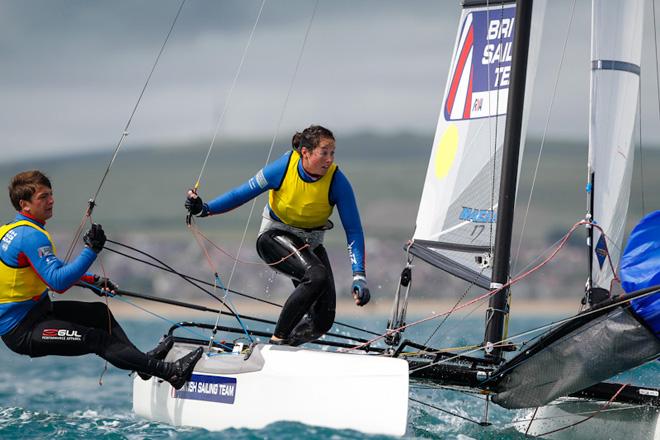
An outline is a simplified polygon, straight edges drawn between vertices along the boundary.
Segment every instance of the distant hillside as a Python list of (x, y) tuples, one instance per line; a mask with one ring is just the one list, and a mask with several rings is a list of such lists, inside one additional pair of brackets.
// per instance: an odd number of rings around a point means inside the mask
[[(185, 232), (183, 202), (186, 189), (194, 184), (208, 147), (207, 140), (179, 146), (131, 148), (130, 144), (121, 150), (100, 194), (94, 218), (110, 231), (119, 232), (142, 231), (170, 233)], [(338, 139), (337, 162), (350, 179), (356, 192), (367, 235), (406, 240), (412, 233), (432, 140), (431, 136), (406, 133), (389, 136), (364, 133)], [(585, 214), (586, 147), (577, 143), (547, 142), (539, 169), (525, 229), (527, 238), (542, 239), (562, 232)], [(5, 181), (19, 170), (38, 168), (45, 170), (54, 180), (56, 200), (56, 216), (49, 226), (54, 230), (72, 231), (79, 222), (88, 199), (94, 194), (112, 153), (110, 146), (106, 153), (70, 156), (57, 159), (25, 161), (0, 166)], [(271, 140), (221, 141), (215, 145), (202, 181), (201, 194), (206, 200), (248, 179), (265, 163)], [(660, 165), (660, 150), (648, 149), (643, 152), (644, 162), (644, 200), (647, 211), (660, 208), (660, 195), (651, 189), (660, 187), (660, 176), (654, 172)], [(517, 213), (519, 220), (524, 217), (539, 146), (536, 140), (528, 141), (525, 161), (522, 168)], [(242, 232), (249, 209), (247, 205), (215, 222), (216, 234), (237, 238)], [(641, 212), (642, 198), (638, 161), (636, 169), (631, 201), (631, 218), (637, 218)], [(13, 213), (6, 194), (0, 208), (1, 218), (10, 219)], [(288, 148), (288, 140), (275, 146), (272, 159), (276, 158)], [(257, 203), (252, 227), (256, 228), (265, 200)]]
[[(207, 141), (186, 146), (162, 148), (126, 148), (121, 151), (99, 196), (93, 220), (103, 224), (110, 238), (136, 246), (160, 258), (184, 272), (205, 278), (209, 275), (202, 253), (184, 226), (184, 201), (186, 189), (194, 184), (208, 147)], [(374, 301), (387, 301), (397, 281), (404, 259), (402, 245), (412, 235), (432, 141), (431, 137), (412, 134), (389, 136), (364, 134), (338, 139), (337, 162), (350, 179), (356, 192), (367, 239), (369, 281), (374, 285)], [(515, 255), (521, 241), (520, 264), (514, 264), (514, 272), (521, 269), (583, 217), (585, 208), (586, 150), (584, 145), (562, 142), (548, 142), (545, 146), (528, 214), (527, 204), (539, 148), (538, 141), (529, 141), (522, 169), (513, 246)], [(41, 168), (51, 176), (55, 186), (56, 216), (48, 225), (63, 253), (83, 214), (88, 198), (95, 192), (112, 152), (110, 147), (106, 153), (0, 165), (5, 181), (18, 171), (30, 168)], [(251, 142), (221, 142), (214, 149), (202, 182), (201, 193), (206, 200), (248, 179), (265, 163), (270, 140), (256, 140)], [(518, 287), (516, 295), (524, 297), (579, 298), (586, 273), (584, 231), (578, 231), (568, 248), (550, 270), (539, 273)], [(199, 293), (178, 279), (105, 251), (102, 268), (128, 288), (164, 296), (199, 298)], [(290, 291), (290, 282), (262, 265), (243, 265), (236, 273), (232, 287), (274, 300), (283, 300)], [(251, 203), (230, 213), (199, 222), (205, 233), (227, 252), (237, 253)], [(451, 298), (466, 289), (460, 282), (425, 264), (418, 263), (415, 270), (416, 295)], [(343, 230), (339, 227), (325, 238), (333, 264), (339, 297), (348, 297), (350, 277)], [(660, 208), (660, 195), (652, 189), (660, 187), (660, 177), (654, 171), (660, 167), (660, 150), (646, 150), (643, 155), (646, 211)], [(262, 195), (256, 206), (240, 256), (243, 261), (258, 262), (254, 241), (265, 199)], [(640, 167), (637, 163), (632, 193), (631, 218), (637, 219), (641, 211)], [(232, 272), (233, 259), (217, 252), (214, 257), (223, 278)], [(7, 221), (14, 216), (5, 192), (0, 212)], [(277, 144), (273, 156), (278, 157), (289, 145)], [(526, 217), (526, 224), (521, 242), (522, 221)]]

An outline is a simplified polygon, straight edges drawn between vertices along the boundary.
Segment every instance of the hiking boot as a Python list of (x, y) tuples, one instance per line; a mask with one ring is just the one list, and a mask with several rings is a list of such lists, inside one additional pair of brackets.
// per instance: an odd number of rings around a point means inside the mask
[(170, 364), (172, 370), (166, 379), (175, 389), (180, 389), (190, 378), (196, 364), (202, 356), (203, 352), (203, 347), (198, 347), (198, 348), (174, 362)]
[[(145, 354), (152, 359), (162, 360), (165, 358), (172, 347), (174, 342), (174, 338), (171, 334), (163, 338), (155, 348)], [(150, 374), (139, 372), (137, 372), (138, 376), (143, 380), (148, 380), (152, 377)]]

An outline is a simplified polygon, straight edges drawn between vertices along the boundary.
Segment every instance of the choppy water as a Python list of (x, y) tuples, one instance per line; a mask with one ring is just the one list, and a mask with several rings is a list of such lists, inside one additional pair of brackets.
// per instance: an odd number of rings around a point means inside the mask
[[(262, 430), (229, 430), (213, 434), (203, 429), (178, 428), (141, 419), (132, 413), (132, 380), (127, 373), (110, 366), (103, 376), (103, 385), (99, 387), (99, 379), (104, 370), (104, 361), (93, 355), (75, 358), (53, 357), (33, 359), (16, 355), (0, 344), (0, 358), (2, 365), (0, 372), (0, 438), (46, 438), (69, 439), (91, 438), (122, 439), (164, 438), (193, 439), (217, 438), (224, 439), (279, 439), (302, 438), (327, 439), (375, 439), (384, 437), (366, 435), (352, 431), (327, 429), (286, 422), (273, 424)], [(410, 402), (407, 438), (492, 439), (519, 439), (526, 438), (511, 427), (510, 422), (518, 413), (490, 405), (489, 419), (494, 426), (485, 428), (421, 405)], [(479, 420), (483, 417), (484, 407), (482, 398), (451, 391), (438, 392), (420, 388), (411, 384), (411, 396), (467, 417)], [(141, 349), (150, 349), (169, 325), (159, 320), (137, 321), (121, 320), (129, 335)], [(476, 318), (454, 322), (450, 329), (444, 327), (441, 339), (448, 343), (461, 344), (479, 339), (481, 335), (481, 321)], [(655, 362), (627, 375), (626, 379), (651, 386), (660, 376), (659, 363)], [(529, 328), (549, 319), (520, 320), (511, 330)], [(384, 318), (373, 318), (368, 322), (360, 322), (365, 328), (380, 329), (384, 327)], [(421, 336), (430, 332), (428, 326), (406, 336)]]

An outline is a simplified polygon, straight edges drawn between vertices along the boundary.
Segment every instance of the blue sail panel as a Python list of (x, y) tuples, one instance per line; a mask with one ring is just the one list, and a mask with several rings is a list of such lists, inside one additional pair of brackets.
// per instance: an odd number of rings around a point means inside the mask
[[(660, 285), (660, 211), (656, 211), (644, 217), (632, 231), (621, 260), (620, 276), (623, 289), (629, 293), (653, 286)], [(656, 336), (660, 339), (660, 292), (631, 301), (631, 307), (635, 314), (645, 322), (653, 331)]]

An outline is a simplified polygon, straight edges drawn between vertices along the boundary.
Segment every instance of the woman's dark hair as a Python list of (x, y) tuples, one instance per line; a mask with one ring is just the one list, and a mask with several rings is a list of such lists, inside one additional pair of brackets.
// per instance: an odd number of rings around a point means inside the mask
[(322, 138), (326, 138), (335, 140), (333, 133), (328, 129), (319, 125), (312, 125), (300, 132), (296, 132), (292, 139), (292, 148), (300, 153), (303, 146), (311, 152), (318, 146)]
[(51, 183), (48, 177), (39, 170), (28, 170), (20, 173), (14, 176), (11, 180), (8, 188), (9, 192), (9, 196), (12, 204), (17, 211), (21, 211), (20, 201), (23, 200), (29, 201), (35, 193), (39, 185), (42, 185), (52, 189)]

